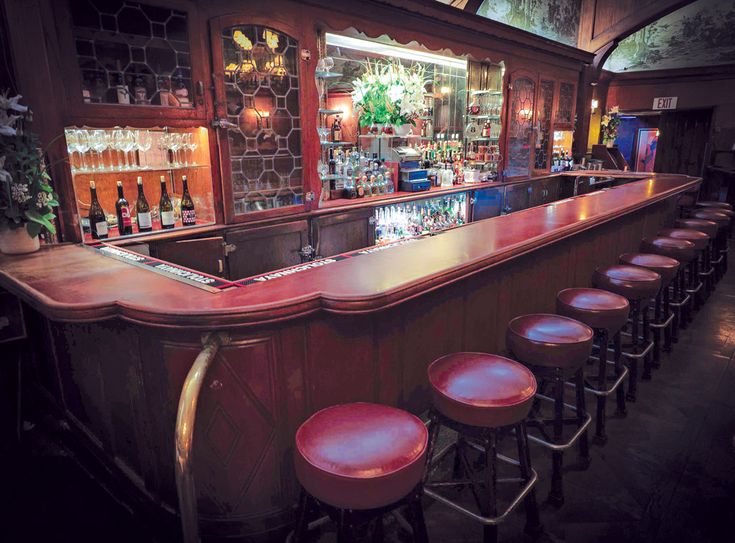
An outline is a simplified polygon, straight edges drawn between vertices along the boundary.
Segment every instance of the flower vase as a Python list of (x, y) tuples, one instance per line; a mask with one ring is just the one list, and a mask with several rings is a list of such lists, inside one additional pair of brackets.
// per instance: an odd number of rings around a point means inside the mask
[(0, 253), (11, 255), (18, 255), (31, 253), (39, 250), (40, 244), (38, 236), (31, 237), (28, 233), (25, 227), (11, 229), (4, 229), (0, 230)]
[(403, 124), (401, 125), (395, 125), (394, 124), (393, 129), (396, 135), (402, 137), (407, 137), (411, 132), (412, 125), (408, 124)]
[(389, 123), (387, 123), (382, 125), (381, 133), (385, 135), (393, 135), (394, 133), (393, 125)]

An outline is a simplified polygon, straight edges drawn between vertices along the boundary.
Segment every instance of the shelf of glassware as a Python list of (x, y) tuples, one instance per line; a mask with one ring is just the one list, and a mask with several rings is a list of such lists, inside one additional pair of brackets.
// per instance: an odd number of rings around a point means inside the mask
[(403, 203), (398, 203), (375, 208), (375, 236), (376, 244), (384, 244), (423, 235), (436, 233), (466, 224), (469, 216), (468, 204), (469, 200), (467, 192), (462, 192)]
[[(205, 127), (139, 129), (127, 128), (103, 129), (71, 127), (65, 131), (77, 206), (85, 241), (91, 241), (87, 221), (91, 199), (90, 192), (90, 181), (95, 181), (98, 199), (107, 217), (109, 235), (107, 239), (114, 239), (148, 235), (161, 229), (158, 210), (161, 193), (161, 177), (165, 180), (168, 193), (174, 206), (175, 228), (165, 230), (168, 232), (216, 223), (212, 187), (212, 177), (209, 153), (208, 132)], [(116, 203), (118, 199), (117, 181), (122, 183), (123, 193), (129, 204), (134, 233), (120, 237), (117, 227)], [(153, 218), (153, 231), (138, 232), (135, 212), (138, 195), (138, 178), (142, 180), (143, 190)], [(184, 175), (187, 179), (189, 191), (195, 205), (196, 225), (182, 226), (180, 205)]]

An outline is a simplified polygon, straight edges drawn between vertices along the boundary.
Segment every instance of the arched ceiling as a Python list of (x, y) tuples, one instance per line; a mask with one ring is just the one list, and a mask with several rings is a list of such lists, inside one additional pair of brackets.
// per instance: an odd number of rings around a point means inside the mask
[(644, 27), (621, 41), (605, 63), (604, 68), (614, 72), (624, 72), (710, 66), (735, 63), (735, 0), (698, 0), (671, 13)]

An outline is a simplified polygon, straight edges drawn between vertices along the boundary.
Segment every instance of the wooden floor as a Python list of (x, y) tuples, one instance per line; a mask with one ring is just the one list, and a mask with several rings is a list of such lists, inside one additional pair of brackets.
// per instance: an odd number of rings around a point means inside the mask
[[(592, 464), (585, 472), (575, 469), (576, 451), (567, 454), (565, 480), (566, 504), (558, 509), (544, 502), (548, 489), (550, 457), (542, 448), (532, 445), (533, 462), (541, 477), (538, 494), (545, 531), (538, 542), (680, 542), (695, 543), (733, 541), (735, 494), (735, 275), (733, 268), (687, 330), (682, 332), (679, 342), (650, 382), (640, 382), (638, 402), (629, 405), (627, 418), (609, 418), (608, 427), (609, 442), (604, 446), (592, 444)], [(2, 479), (0, 486), (0, 541), (9, 543), (85, 541), (146, 543), (155, 540), (152, 529), (136, 520), (136, 516), (100, 487), (55, 440), (54, 433), (36, 421), (33, 427), (27, 423), (21, 450), (10, 453), (3, 446)], [(425, 506), (431, 541), (444, 543), (480, 541), (482, 528), (445, 507), (427, 500)], [(522, 535), (523, 515), (519, 510), (499, 529), (501, 542), (529, 541)], [(388, 520), (387, 541), (408, 541), (408, 537), (393, 520)], [(334, 534), (324, 531), (319, 541), (334, 541)]]

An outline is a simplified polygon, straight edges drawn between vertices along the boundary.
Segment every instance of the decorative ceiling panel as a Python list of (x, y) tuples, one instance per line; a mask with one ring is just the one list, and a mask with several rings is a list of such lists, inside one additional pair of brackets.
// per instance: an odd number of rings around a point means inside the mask
[(698, 0), (648, 25), (622, 41), (608, 59), (603, 68), (616, 72), (654, 70), (708, 66), (735, 63), (735, 0)]
[(477, 13), (478, 15), (504, 23), (565, 44), (576, 46), (579, 26), (581, 0), (484, 0)]

